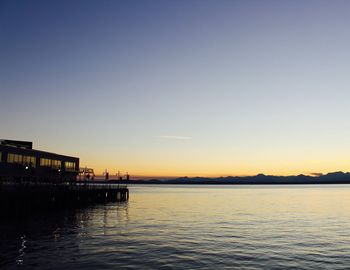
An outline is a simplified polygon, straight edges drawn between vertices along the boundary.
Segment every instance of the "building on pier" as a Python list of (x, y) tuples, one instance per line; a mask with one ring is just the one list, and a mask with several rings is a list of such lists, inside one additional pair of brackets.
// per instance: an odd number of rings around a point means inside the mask
[(33, 149), (33, 143), (25, 141), (4, 140), (0, 140), (0, 182), (9, 181), (14, 181), (18, 180), (23, 181), (56, 182), (75, 181), (79, 172), (79, 158), (52, 153)]

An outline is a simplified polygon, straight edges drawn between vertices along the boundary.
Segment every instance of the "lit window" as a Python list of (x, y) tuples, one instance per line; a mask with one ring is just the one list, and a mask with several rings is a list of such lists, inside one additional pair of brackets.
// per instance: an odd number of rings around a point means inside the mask
[(8, 154), (7, 158), (7, 162), (9, 163), (13, 163), (14, 161), (14, 154)]
[(7, 162), (10, 163), (22, 164), (23, 162), (23, 157), (22, 155), (14, 154), (9, 153), (8, 155)]
[(32, 156), (31, 158), (30, 156), (30, 166), (35, 167), (36, 167), (36, 158)]
[(65, 162), (65, 167), (66, 171), (75, 171), (75, 162)]
[(61, 161), (59, 160), (52, 160), (51, 163), (52, 161), (51, 165), (52, 164), (51, 166), (52, 168), (57, 169), (61, 168)]
[(45, 167), (51, 167), (51, 161), (50, 159), (42, 158), (40, 160), (40, 166)]
[(15, 163), (22, 164), (23, 160), (23, 156), (21, 155), (15, 155)]
[(26, 166), (35, 167), (36, 167), (36, 158), (32, 156), (23, 156), (23, 160), (22, 164)]

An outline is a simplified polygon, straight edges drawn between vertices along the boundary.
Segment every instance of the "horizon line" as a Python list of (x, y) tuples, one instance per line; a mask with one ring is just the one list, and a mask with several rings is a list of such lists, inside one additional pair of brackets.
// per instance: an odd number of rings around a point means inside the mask
[[(169, 180), (181, 178), (205, 178), (209, 179), (226, 178), (235, 177), (239, 178), (252, 177), (260, 176), (273, 177), (293, 177), (302, 176), (313, 177), (315, 178), (325, 176), (330, 174), (339, 173), (346, 174), (349, 172), (339, 171), (329, 171), (331, 172), (323, 173), (302, 173), (298, 174), (280, 175), (267, 174), (261, 173), (249, 175), (224, 175), (208, 176), (200, 175), (190, 176), (186, 175), (178, 176), (163, 176), (141, 175), (130, 175), (130, 179), (139, 180)], [(97, 173), (96, 177), (100, 178), (104, 178), (104, 176)], [(112, 180), (116, 180), (118, 179), (113, 179), (114, 176), (109, 179)]]

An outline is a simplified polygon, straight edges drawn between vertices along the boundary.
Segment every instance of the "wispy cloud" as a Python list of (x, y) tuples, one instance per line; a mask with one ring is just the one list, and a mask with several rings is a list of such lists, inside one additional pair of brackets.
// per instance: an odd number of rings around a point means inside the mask
[(192, 138), (193, 137), (185, 136), (179, 136), (167, 135), (164, 135), (160, 136), (156, 136), (157, 138), (169, 140), (191, 140)]

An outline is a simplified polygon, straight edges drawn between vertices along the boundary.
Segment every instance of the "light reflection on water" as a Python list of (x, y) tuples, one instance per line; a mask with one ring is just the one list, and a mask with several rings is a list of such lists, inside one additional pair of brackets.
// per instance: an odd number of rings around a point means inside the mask
[(126, 203), (99, 205), (83, 209), (60, 211), (47, 215), (39, 214), (19, 220), (2, 220), (0, 224), (0, 267), (13, 269), (21, 268), (32, 269), (136, 269), (231, 268), (235, 267), (243, 269), (311, 269), (320, 268), (347, 269), (350, 263), (350, 186), (342, 185), (305, 186), (151, 186), (134, 186), (130, 188), (130, 201)]

